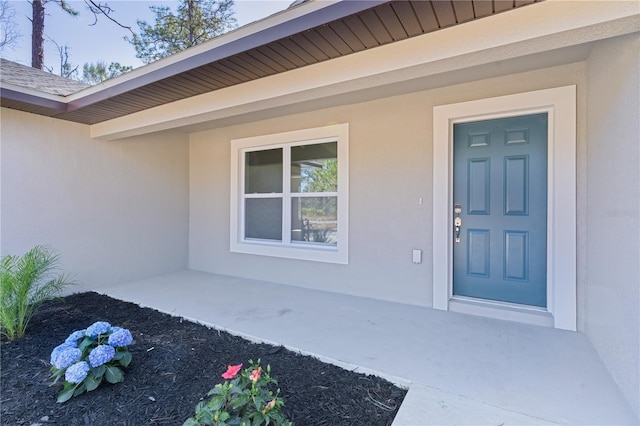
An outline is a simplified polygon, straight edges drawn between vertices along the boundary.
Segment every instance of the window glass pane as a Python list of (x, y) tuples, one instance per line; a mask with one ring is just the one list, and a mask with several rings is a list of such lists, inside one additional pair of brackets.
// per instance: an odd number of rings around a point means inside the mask
[(293, 193), (298, 192), (337, 192), (338, 183), (337, 180), (337, 142), (324, 143), (296, 146), (291, 147), (291, 190)]
[(251, 198), (245, 200), (245, 238), (249, 238), (282, 241), (282, 198)]
[(273, 149), (249, 152), (245, 152), (245, 194), (262, 193), (282, 193), (283, 181), (283, 161), (282, 148)]
[(293, 241), (321, 243), (329, 245), (337, 245), (337, 197), (292, 197), (292, 232), (291, 237)]

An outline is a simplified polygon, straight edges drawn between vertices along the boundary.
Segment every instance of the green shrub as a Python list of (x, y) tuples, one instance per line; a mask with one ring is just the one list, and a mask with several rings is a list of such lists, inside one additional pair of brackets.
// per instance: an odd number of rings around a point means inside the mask
[(84, 392), (89, 392), (94, 390), (102, 383), (103, 379), (112, 384), (124, 382), (124, 373), (121, 367), (127, 367), (132, 360), (132, 356), (127, 347), (135, 342), (130, 331), (121, 327), (113, 327), (110, 323), (103, 321), (97, 321), (85, 329), (75, 331), (68, 336), (63, 343), (53, 349), (50, 360), (53, 386), (64, 376), (64, 385), (58, 396), (57, 401), (61, 403)]
[(291, 422), (287, 420), (282, 412), (284, 401), (279, 395), (280, 389), (276, 390), (275, 394), (269, 389), (269, 385), (277, 385), (277, 381), (270, 376), (271, 369), (269, 365), (263, 371), (259, 360), (255, 363), (249, 359), (250, 367), (242, 370), (242, 364), (234, 365), (229, 365), (227, 371), (222, 374), (222, 378), (226, 379), (224, 383), (216, 385), (208, 394), (209, 399), (199, 402), (195, 408), (196, 415), (186, 420), (182, 426), (200, 426), (204, 425), (225, 426), (261, 426), (265, 425), (282, 426), (292, 426)]
[(66, 274), (57, 275), (59, 258), (49, 246), (37, 246), (22, 256), (4, 255), (0, 261), (0, 333), (10, 340), (22, 338), (31, 319), (37, 308), (44, 302), (60, 295), (63, 288), (73, 283)]

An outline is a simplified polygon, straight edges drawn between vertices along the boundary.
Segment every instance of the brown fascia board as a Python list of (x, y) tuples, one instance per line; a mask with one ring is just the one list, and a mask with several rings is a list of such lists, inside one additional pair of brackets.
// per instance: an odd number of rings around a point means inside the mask
[(314, 28), (362, 11), (373, 8), (381, 4), (387, 3), (392, 0), (343, 0), (329, 6), (270, 27), (242, 38), (238, 39), (185, 59), (157, 69), (121, 83), (90, 94), (69, 102), (65, 111), (70, 112), (108, 99), (199, 67), (252, 49)]
[(44, 108), (51, 111), (52, 116), (65, 112), (67, 109), (67, 103), (63, 101), (46, 98), (5, 87), (0, 87), (0, 99), (4, 100), (4, 99), (28, 105)]

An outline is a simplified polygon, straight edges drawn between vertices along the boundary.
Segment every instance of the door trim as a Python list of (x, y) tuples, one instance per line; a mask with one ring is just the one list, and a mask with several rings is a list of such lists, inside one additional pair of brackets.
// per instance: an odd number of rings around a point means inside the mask
[(433, 145), (434, 149), (433, 172), (433, 308), (448, 311), (452, 302), (453, 250), (453, 218), (452, 214), (453, 180), (453, 124), (458, 123), (548, 112), (548, 194), (547, 217), (547, 310), (553, 317), (553, 324), (555, 328), (575, 331), (577, 322), (576, 311), (576, 97), (576, 85), (555, 88), (439, 106), (433, 108)]

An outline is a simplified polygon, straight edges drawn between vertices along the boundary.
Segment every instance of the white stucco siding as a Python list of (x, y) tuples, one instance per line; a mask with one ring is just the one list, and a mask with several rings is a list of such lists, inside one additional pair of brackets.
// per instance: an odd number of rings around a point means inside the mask
[[(427, 250), (429, 238), (426, 222), (431, 219), (427, 205), (430, 170), (419, 165), (428, 162), (427, 132), (421, 111), (403, 104), (402, 98), (385, 101), (386, 110), (351, 107), (337, 108), (195, 134), (191, 136), (191, 167), (190, 266), (196, 269), (346, 293), (393, 300), (409, 300), (417, 295), (423, 304), (430, 304), (430, 296), (423, 281), (429, 264), (412, 264), (410, 255), (413, 248)], [(229, 253), (230, 197), (230, 140), (247, 136), (260, 135), (346, 122), (350, 124), (349, 266)], [(394, 124), (403, 118), (412, 123), (403, 128)], [(407, 149), (413, 153), (411, 159), (404, 154)], [(421, 196), (425, 202), (421, 205), (417, 202)], [(389, 293), (389, 287), (395, 287), (395, 293)]]
[(183, 269), (187, 263), (188, 235), (188, 143), (185, 136), (176, 134), (154, 135), (113, 142), (90, 140), (88, 126), (48, 118), (3, 108), (1, 135), (1, 228), (0, 247), (2, 254), (21, 254), (38, 244), (49, 244), (60, 254), (64, 270), (74, 276), (82, 285), (71, 290), (93, 289), (110, 284)]
[[(373, 101), (325, 109), (191, 134), (190, 142), (190, 267), (198, 270), (264, 280), (432, 307), (431, 261), (432, 257), (432, 109), (437, 105), (573, 84), (578, 86), (578, 114), (585, 118), (585, 63), (577, 63), (492, 79), (391, 97)], [(338, 265), (229, 253), (230, 141), (234, 139), (316, 127), (337, 123), (350, 123), (349, 265)], [(584, 119), (580, 119), (578, 133), (578, 151), (584, 151)], [(423, 264), (412, 264), (412, 249), (422, 249)]]
[(586, 332), (635, 411), (640, 415), (640, 359), (639, 355), (640, 321), (640, 120), (640, 37), (636, 34), (600, 43), (594, 48), (588, 62), (588, 127), (587, 218), (586, 307), (585, 312)]

